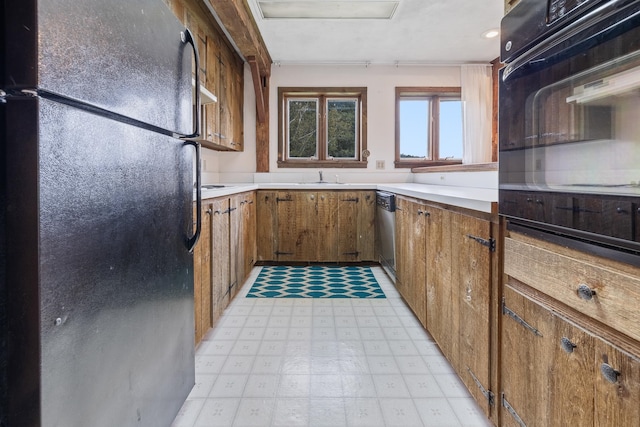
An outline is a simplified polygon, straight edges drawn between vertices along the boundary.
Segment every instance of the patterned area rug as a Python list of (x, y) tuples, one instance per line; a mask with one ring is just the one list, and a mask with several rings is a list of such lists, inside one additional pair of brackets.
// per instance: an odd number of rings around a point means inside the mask
[(347, 267), (325, 266), (264, 266), (246, 297), (252, 298), (386, 298), (369, 267), (351, 266)]

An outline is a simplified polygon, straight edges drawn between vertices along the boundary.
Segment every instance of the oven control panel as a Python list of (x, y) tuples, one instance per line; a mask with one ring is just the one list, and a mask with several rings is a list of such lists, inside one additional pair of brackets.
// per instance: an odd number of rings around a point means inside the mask
[(551, 24), (567, 15), (578, 8), (588, 3), (594, 3), (594, 0), (549, 0), (548, 16), (547, 23)]

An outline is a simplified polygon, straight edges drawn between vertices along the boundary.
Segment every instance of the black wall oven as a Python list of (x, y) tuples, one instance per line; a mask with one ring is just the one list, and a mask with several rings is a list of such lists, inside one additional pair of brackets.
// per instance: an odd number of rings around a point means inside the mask
[(606, 256), (637, 264), (640, 259), (640, 0), (522, 0), (502, 21), (501, 60), (505, 62), (500, 81), (499, 209), (511, 228), (517, 228)]

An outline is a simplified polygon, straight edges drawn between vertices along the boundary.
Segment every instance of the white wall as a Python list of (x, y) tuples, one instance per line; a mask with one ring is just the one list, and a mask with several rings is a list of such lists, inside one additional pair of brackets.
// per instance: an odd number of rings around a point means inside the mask
[[(334, 175), (338, 174), (343, 182), (414, 182), (409, 169), (398, 169), (394, 168), (395, 152), (395, 86), (460, 86), (460, 68), (456, 66), (418, 66), (362, 65), (273, 65), (270, 83), (270, 174), (256, 174), (255, 133), (256, 118), (254, 90), (249, 66), (245, 66), (244, 122), (244, 153), (205, 152), (206, 167), (203, 180), (219, 180), (229, 182), (294, 182), (312, 181), (317, 178), (317, 169), (281, 169), (277, 168), (278, 114), (277, 95), (278, 87), (288, 86), (301, 87), (307, 86), (325, 87), (340, 86), (367, 87), (368, 128), (367, 132), (368, 148), (371, 153), (367, 169), (337, 169), (323, 168), (326, 180), (335, 180)], [(385, 170), (375, 170), (377, 160), (385, 160)]]

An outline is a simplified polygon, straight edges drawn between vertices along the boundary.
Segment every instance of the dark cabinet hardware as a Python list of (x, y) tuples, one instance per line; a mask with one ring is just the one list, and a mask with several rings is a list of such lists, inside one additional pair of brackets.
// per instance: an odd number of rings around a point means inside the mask
[(491, 238), (489, 239), (485, 239), (480, 237), (467, 234), (467, 237), (489, 248), (491, 252), (495, 252), (496, 248), (496, 244), (495, 239)]
[(509, 403), (506, 399), (504, 395), (504, 393), (502, 393), (502, 405), (518, 424), (521, 427), (526, 427), (526, 425), (522, 419), (520, 417), (515, 410)]
[(583, 299), (587, 301), (591, 300), (596, 293), (595, 291), (585, 284), (582, 284), (578, 286), (577, 291), (578, 296)]
[(282, 202), (291, 202), (294, 200), (290, 198), (276, 198), (276, 201), (277, 203)]
[(532, 332), (536, 335), (542, 337), (542, 333), (536, 328), (529, 324), (523, 319), (518, 315), (506, 306), (505, 300), (503, 298), (502, 305), (502, 310), (503, 314), (508, 316), (514, 320), (519, 324)]
[(359, 198), (346, 198), (348, 199), (343, 199), (340, 201), (353, 202), (357, 203), (359, 202)]
[(353, 256), (357, 257), (359, 254), (359, 252), (357, 251), (353, 252), (344, 252), (343, 255), (352, 256)]
[(601, 364), (601, 372), (604, 378), (611, 383), (617, 383), (620, 372), (614, 369), (613, 367), (606, 363)]
[(561, 340), (561, 346), (563, 350), (567, 353), (572, 353), (576, 347), (576, 345), (570, 341), (567, 337), (562, 337)]
[(286, 252), (276, 251), (275, 254), (276, 256), (285, 255), (294, 255), (294, 253)]
[(474, 374), (468, 366), (467, 370), (470, 375), (478, 388), (479, 388), (484, 397), (487, 399), (490, 406), (494, 406), (495, 404), (495, 397), (494, 393), (489, 390), (488, 390), (482, 385), (480, 381)]

